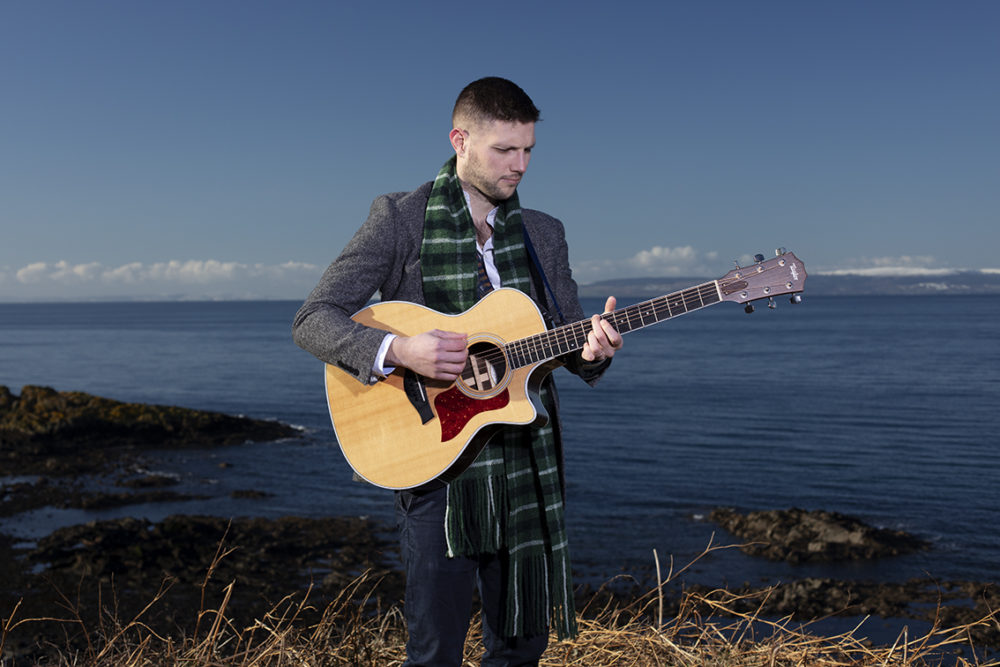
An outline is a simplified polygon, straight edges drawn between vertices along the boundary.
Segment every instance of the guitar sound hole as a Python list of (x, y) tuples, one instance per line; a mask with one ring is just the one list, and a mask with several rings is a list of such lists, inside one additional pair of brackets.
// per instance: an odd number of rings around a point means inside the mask
[(496, 346), (488, 343), (480, 342), (470, 346), (468, 359), (460, 380), (470, 389), (477, 392), (489, 392), (502, 382), (507, 371), (506, 361), (502, 351)]

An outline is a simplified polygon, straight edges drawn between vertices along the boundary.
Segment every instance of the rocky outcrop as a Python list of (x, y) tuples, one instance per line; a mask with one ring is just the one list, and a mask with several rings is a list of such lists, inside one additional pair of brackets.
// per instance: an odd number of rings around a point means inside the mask
[(929, 548), (928, 542), (902, 531), (871, 527), (855, 518), (834, 512), (820, 511), (808, 511), (796, 508), (784, 510), (753, 511), (743, 514), (729, 508), (717, 508), (710, 513), (709, 519), (737, 537), (747, 541), (740, 549), (747, 554), (764, 557), (771, 560), (795, 563), (867, 559), (895, 556)]
[[(308, 595), (309, 605), (298, 612), (304, 626), (317, 622), (325, 607), (362, 575), (368, 575), (367, 584), (352, 593), (354, 605), (394, 604), (403, 596), (396, 546), (373, 521), (362, 518), (238, 518), (232, 520), (214, 517), (174, 515), (155, 523), (143, 519), (123, 518), (61, 528), (31, 545), (0, 534), (0, 609), (7, 615), (17, 608), (17, 619), (38, 618), (4, 637), (13, 654), (29, 652), (67, 635), (77, 644), (85, 640), (76, 630), (77, 622), (51, 622), (51, 616), (75, 618), (92, 632), (108, 623), (112, 613), (118, 621), (140, 617), (151, 626), (191, 634), (202, 613), (227, 604), (226, 615), (238, 627), (248, 627), (257, 619), (263, 619), (286, 599), (297, 603)], [(375, 583), (379, 582), (375, 597), (367, 597)]]
[[(979, 624), (968, 632), (978, 646), (1000, 647), (1000, 626), (977, 623), (992, 613), (1000, 602), (1000, 589), (994, 582), (942, 581), (929, 579), (913, 579), (903, 582), (842, 581), (828, 578), (810, 577), (763, 587), (746, 584), (741, 588), (727, 590), (692, 585), (688, 590), (710, 598), (722, 598), (733, 611), (805, 621), (834, 616), (878, 616), (884, 618), (914, 618), (948, 627)], [(896, 556), (930, 548), (930, 543), (903, 531), (872, 527), (856, 518), (834, 512), (798, 509), (739, 512), (730, 508), (716, 508), (708, 518), (747, 543), (739, 547), (747, 554), (793, 563), (871, 559)]]
[(378, 537), (376, 525), (368, 519), (346, 517), (313, 519), (300, 517), (223, 519), (218, 517), (174, 515), (155, 523), (145, 519), (125, 518), (64, 527), (39, 540), (27, 558), (45, 577), (66, 576), (72, 581), (83, 576), (93, 581), (117, 582), (118, 588), (149, 592), (164, 578), (184, 584), (201, 584), (221, 545), (231, 551), (215, 565), (214, 576), (224, 585), (232, 581), (251, 590), (253, 595), (278, 599), (289, 591), (304, 590), (311, 584), (327, 586), (336, 593), (368, 569), (389, 573), (384, 559), (391, 543)]
[(248, 441), (267, 441), (297, 436), (295, 429), (282, 423), (177, 407), (121, 402), (80, 392), (59, 392), (49, 387), (25, 386), (17, 397), (6, 386), (0, 386), (0, 461), (5, 472), (19, 474), (44, 472), (56, 474), (97, 469), (124, 450), (155, 447), (204, 447), (239, 444)]

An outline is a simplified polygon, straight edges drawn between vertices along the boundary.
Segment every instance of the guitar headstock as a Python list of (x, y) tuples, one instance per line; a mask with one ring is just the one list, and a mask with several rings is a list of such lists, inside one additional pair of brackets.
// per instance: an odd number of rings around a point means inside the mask
[[(804, 282), (807, 275), (803, 263), (792, 253), (779, 249), (776, 257), (765, 260), (762, 255), (756, 255), (754, 264), (734, 269), (718, 280), (719, 287), (723, 300), (745, 303), (760, 299), (789, 294), (795, 295), (804, 290)], [(792, 299), (797, 302), (797, 296)]]

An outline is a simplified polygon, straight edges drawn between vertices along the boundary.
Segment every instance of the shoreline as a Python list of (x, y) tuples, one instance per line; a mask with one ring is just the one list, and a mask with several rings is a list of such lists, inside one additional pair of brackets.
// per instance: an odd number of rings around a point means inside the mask
[[(339, 595), (353, 578), (369, 571), (382, 581), (372, 604), (389, 607), (402, 599), (402, 579), (391, 529), (361, 517), (263, 519), (251, 517), (232, 519), (187, 514), (167, 516), (159, 521), (124, 518), (57, 527), (46, 536), (26, 541), (0, 531), (0, 571), (11, 573), (0, 592), (0, 616), (7, 619), (18, 606), (18, 617), (51, 617), (61, 604), (58, 592), (75, 599), (82, 612), (113, 592), (122, 610), (140, 608), (154, 598), (165, 580), (173, 582), (157, 616), (164, 623), (181, 626), (198, 615), (194, 604), (212, 572), (215, 595), (229, 583), (245, 614), (266, 613), (282, 596), (302, 594), (312, 586), (320, 598)], [(71, 508), (85, 511), (213, 498), (175, 491), (175, 477), (150, 471), (150, 451), (164, 448), (164, 437), (151, 437), (148, 427), (138, 434), (111, 428), (114, 437), (102, 440), (100, 457), (92, 454), (97, 432), (92, 414), (81, 413), (86, 447), (81, 446), (79, 422), (63, 419), (69, 430), (55, 437), (45, 422), (33, 421), (42, 436), (36, 440), (0, 429), (0, 443), (7, 475), (0, 477), (0, 518), (9, 518), (50, 508)], [(930, 623), (936, 610), (942, 621), (957, 627), (979, 619), (1000, 603), (1000, 593), (992, 582), (918, 580), (886, 582), (808, 577), (778, 584), (728, 589), (760, 612), (803, 622), (822, 617), (847, 618), (865, 615)], [(743, 514), (720, 507), (712, 521), (744, 541), (746, 554), (798, 562), (824, 552), (852, 559), (893, 558), (904, 535), (890, 535), (888, 550), (873, 549), (866, 538), (878, 532), (847, 516), (779, 509)], [(201, 421), (186, 413), (178, 423), (206, 424), (213, 437), (190, 433), (174, 438), (175, 446), (239, 447), (252, 420), (224, 417)], [(580, 609), (602, 597), (625, 602), (647, 595), (657, 584), (649, 572), (624, 584), (577, 587)], [(41, 389), (27, 392), (38, 403), (61, 401), (115, 410), (115, 401)], [(680, 579), (669, 587), (668, 605), (677, 605), (684, 592), (710, 593), (711, 587), (687, 585)], [(1000, 628), (975, 638), (984, 646), (1000, 650)], [(803, 528), (817, 522), (826, 530), (825, 546)], [(250, 488), (231, 492), (249, 500), (266, 498), (268, 493)], [(778, 549), (761, 549), (761, 541), (774, 543), (780, 526), (787, 534)], [(222, 548), (233, 549), (213, 571), (213, 558)], [(267, 423), (267, 432), (286, 437), (288, 432)], [(129, 420), (145, 413), (131, 403)], [(17, 452), (24, 450), (26, 465), (17, 467)], [(152, 405), (153, 414), (178, 414)], [(30, 645), (32, 638), (14, 638), (21, 646)], [(905, 548), (930, 548), (918, 540)], [(866, 545), (855, 553), (849, 548), (855, 543)], [(231, 431), (216, 428), (219, 423), (235, 427)], [(219, 475), (228, 469), (220, 463)]]
[[(0, 530), (0, 570), (9, 573), (0, 592), (0, 616), (7, 618), (20, 602), (19, 616), (51, 617), (62, 596), (72, 591), (81, 607), (96, 606), (100, 598), (114, 591), (123, 610), (136, 610), (153, 599), (165, 580), (173, 581), (171, 591), (183, 593), (161, 601), (160, 622), (181, 626), (198, 614), (192, 592), (203, 582), (219, 549), (233, 549), (214, 574), (219, 589), (232, 582), (241, 609), (249, 616), (265, 612), (285, 595), (300, 595), (311, 589), (318, 604), (337, 596), (356, 577), (367, 571), (381, 581), (372, 603), (383, 608), (400, 603), (404, 594), (393, 528), (364, 517), (307, 518), (291, 516), (271, 520), (251, 516), (229, 519), (199, 515), (170, 515), (159, 521), (129, 518), (110, 519), (60, 527), (38, 540), (22, 541)], [(729, 586), (722, 588), (741, 600), (733, 609), (806, 624), (825, 617), (834, 623), (868, 616), (930, 626), (935, 620), (949, 628), (979, 621), (1000, 604), (1000, 588), (991, 582), (939, 581), (928, 578), (894, 582), (806, 577), (774, 584)], [(80, 477), (72, 482), (44, 476), (12, 484), (0, 483), (0, 518), (57, 505), (82, 507), (117, 506), (175, 500), (169, 481), (154, 474), (124, 490), (92, 488)], [(601, 585), (581, 584), (576, 588), (579, 611), (602, 601), (626, 605), (656, 589), (656, 573), (646, 572)], [(679, 577), (664, 589), (668, 613), (677, 609), (684, 594), (710, 595), (718, 587), (687, 583)], [(974, 637), (978, 645), (1000, 650), (1000, 631), (983, 629)], [(752, 550), (759, 544), (750, 540), (745, 548)]]

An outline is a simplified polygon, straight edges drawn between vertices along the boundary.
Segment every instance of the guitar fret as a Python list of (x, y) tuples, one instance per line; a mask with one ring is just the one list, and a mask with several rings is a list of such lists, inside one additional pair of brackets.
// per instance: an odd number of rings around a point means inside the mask
[(639, 304), (635, 308), (638, 315), (640, 326), (639, 328), (656, 323), (660, 320), (655, 311), (655, 305), (653, 301), (648, 301), (643, 304)]
[[(623, 312), (624, 320), (622, 320), (616, 328), (619, 332), (623, 333), (631, 331), (637, 328), (634, 324), (634, 319), (638, 318), (641, 326), (641, 314), (634, 306), (626, 308)], [(621, 326), (623, 324), (626, 326)]]
[(650, 302), (650, 309), (647, 314), (652, 318), (651, 324), (658, 323), (664, 319), (661, 314), (663, 305), (666, 303), (665, 297), (660, 297)]
[[(720, 302), (721, 298), (716, 280), (707, 283), (639, 303), (602, 315), (616, 330), (623, 334)], [(587, 319), (505, 344), (504, 348), (509, 364), (515, 369), (552, 359), (583, 348), (591, 329), (591, 321)]]
[(573, 350), (574, 348), (569, 338), (569, 334), (565, 328), (560, 328), (559, 331), (562, 336), (563, 340), (563, 353), (567, 353)]
[(553, 341), (551, 335), (545, 335), (543, 338), (543, 347), (546, 352), (545, 358), (552, 358), (559, 355), (553, 353)]
[(525, 343), (522, 339), (512, 344), (516, 355), (516, 361), (512, 360), (511, 364), (517, 367), (522, 367), (527, 365), (524, 352), (525, 352)]
[(533, 337), (535, 340), (535, 345), (533, 351), (537, 358), (536, 357), (535, 361), (542, 361), (548, 357), (545, 353), (544, 338), (542, 335), (537, 335)]
[(563, 354), (567, 353), (573, 350), (573, 349), (568, 338), (567, 332), (562, 328), (556, 330), (559, 336), (561, 336), (560, 351)]
[[(687, 312), (686, 305), (682, 299), (678, 300), (676, 298), (672, 306), (667, 305), (670, 307), (670, 315), (673, 316), (676, 314), (673, 312), (674, 308), (678, 309), (683, 308), (683, 312), (677, 314), (683, 314)], [(683, 297), (683, 293), (679, 296)]]
[[(526, 345), (526, 351), (529, 362), (534, 363), (538, 361), (536, 357), (537, 351), (534, 345)], [(526, 342), (532, 342), (534, 337), (530, 337), (532, 338), (526, 339)]]
[(521, 361), (521, 366), (529, 365), (530, 361), (528, 357), (528, 347), (526, 341), (522, 341), (519, 347), (519, 357)]

